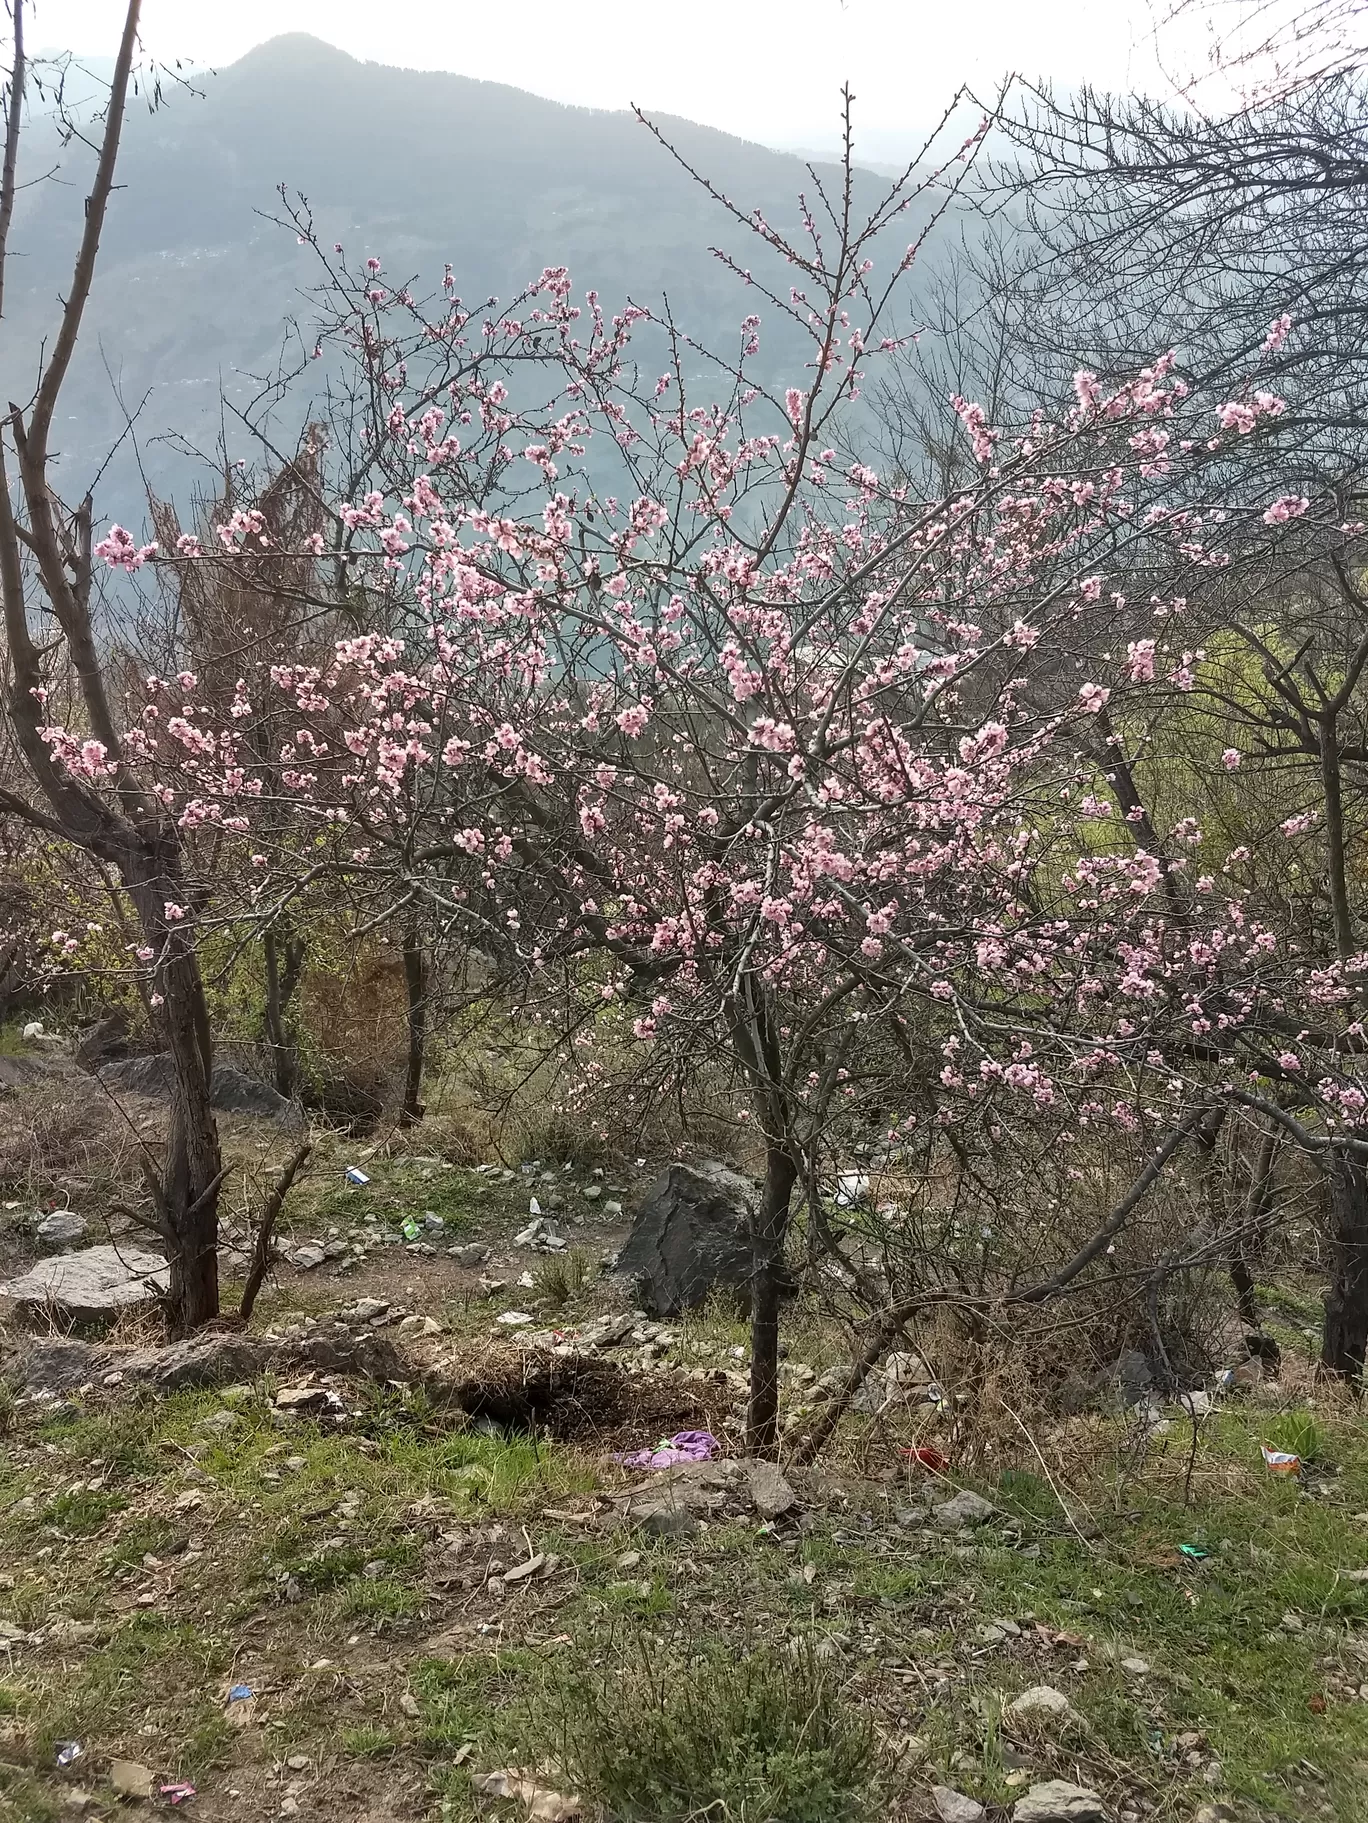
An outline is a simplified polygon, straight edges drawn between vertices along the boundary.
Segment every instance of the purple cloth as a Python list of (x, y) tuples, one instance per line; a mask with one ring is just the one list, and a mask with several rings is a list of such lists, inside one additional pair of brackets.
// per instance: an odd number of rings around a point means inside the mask
[(661, 1441), (658, 1445), (614, 1458), (620, 1463), (630, 1468), (663, 1468), (685, 1463), (711, 1460), (720, 1447), (717, 1437), (705, 1431), (685, 1431)]

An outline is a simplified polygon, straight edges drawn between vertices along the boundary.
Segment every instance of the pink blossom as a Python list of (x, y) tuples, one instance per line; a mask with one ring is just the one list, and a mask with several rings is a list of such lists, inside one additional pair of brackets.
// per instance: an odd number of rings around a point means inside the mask
[(1084, 713), (1097, 714), (1105, 707), (1110, 695), (1110, 689), (1090, 682), (1081, 686), (1078, 693), (1079, 704)]
[(1290, 314), (1284, 313), (1272, 321), (1260, 348), (1260, 353), (1275, 353), (1281, 350), (1292, 328), (1293, 320)]
[(138, 571), (157, 551), (156, 541), (140, 547), (126, 529), (116, 523), (111, 525), (107, 536), (94, 546), (93, 555), (102, 559), (111, 567), (121, 568), (130, 573)]

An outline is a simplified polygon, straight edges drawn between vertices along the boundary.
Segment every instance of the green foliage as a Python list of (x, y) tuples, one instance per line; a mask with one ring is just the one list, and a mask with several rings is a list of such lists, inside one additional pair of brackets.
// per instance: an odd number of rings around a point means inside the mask
[(53, 1526), (68, 1534), (80, 1537), (92, 1536), (102, 1530), (109, 1518), (126, 1504), (122, 1497), (109, 1491), (83, 1488), (56, 1496), (42, 1513), (42, 1523)]
[(719, 1823), (860, 1823), (877, 1815), (871, 1788), (876, 1759), (876, 1734), (868, 1718), (852, 1706), (814, 1659), (756, 1650), (738, 1660), (711, 1657), (682, 1669), (649, 1663), (642, 1657), (603, 1677), (584, 1676), (559, 1688), (559, 1759), (577, 1790), (600, 1803), (619, 1823), (682, 1823), (705, 1814)]
[(1307, 1465), (1324, 1464), (1329, 1457), (1329, 1444), (1326, 1432), (1313, 1416), (1305, 1412), (1288, 1412), (1276, 1416), (1267, 1427), (1266, 1440), (1272, 1447), (1297, 1456)]

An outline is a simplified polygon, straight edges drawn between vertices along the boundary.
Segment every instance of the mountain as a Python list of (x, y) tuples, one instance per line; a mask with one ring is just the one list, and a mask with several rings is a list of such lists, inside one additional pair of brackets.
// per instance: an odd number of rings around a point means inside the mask
[[(414, 274), (420, 296), (451, 261), (464, 299), (511, 295), (546, 265), (567, 264), (579, 291), (596, 285), (610, 310), (629, 294), (654, 305), (666, 293), (678, 320), (703, 340), (734, 349), (737, 323), (756, 301), (707, 251), (720, 242), (760, 272), (766, 251), (719, 208), (630, 114), (565, 106), (501, 84), (361, 62), (307, 35), (276, 37), (220, 73), (197, 79), (195, 93), (172, 86), (155, 112), (133, 104), (86, 325), (67, 397), (66, 451), (74, 477), (97, 468), (124, 424), (123, 409), (141, 406), (136, 433), (146, 473), (156, 488), (183, 490), (190, 471), (165, 432), (211, 448), (221, 421), (221, 395), (243, 404), (276, 361), (291, 316), (307, 326), (317, 261), (289, 230), (271, 222), (281, 184), (307, 197), (323, 242), (343, 241), (352, 256), (379, 253), (393, 282)], [(88, 178), (88, 155), (78, 149), (63, 155), (62, 179), (23, 190), (15, 221), (0, 378), (14, 397), (28, 391), (37, 347), (67, 282)], [(681, 119), (657, 123), (685, 159), (746, 211), (758, 206), (773, 222), (797, 226), (797, 192), (811, 184), (801, 160)], [(142, 492), (128, 441), (105, 474), (96, 503), (106, 515), (136, 518)], [(803, 354), (778, 323), (766, 322), (766, 356), (800, 379)], [(38, 176), (55, 154), (38, 119), (25, 145), (25, 176)], [(882, 190), (877, 178), (857, 175), (864, 203)], [(281, 422), (302, 423), (303, 403), (293, 401)]]

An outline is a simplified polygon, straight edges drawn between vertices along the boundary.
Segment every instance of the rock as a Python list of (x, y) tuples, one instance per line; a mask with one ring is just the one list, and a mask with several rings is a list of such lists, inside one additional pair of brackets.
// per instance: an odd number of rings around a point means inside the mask
[(398, 1699), (401, 1712), (408, 1718), (417, 1719), (421, 1713), (420, 1705), (415, 1695), (411, 1692), (403, 1692)]
[(1129, 1657), (1121, 1660), (1121, 1668), (1130, 1674), (1136, 1676), (1145, 1676), (1150, 1673), (1151, 1667), (1148, 1661), (1139, 1657)]
[(566, 1249), (567, 1243), (564, 1237), (551, 1227), (542, 1216), (538, 1215), (525, 1227), (514, 1236), (513, 1245), (545, 1252), (560, 1252)]
[(1192, 1823), (1237, 1823), (1236, 1812), (1224, 1803), (1208, 1803), (1200, 1806), (1192, 1819)]
[(89, 1643), (97, 1638), (100, 1632), (99, 1626), (93, 1622), (81, 1622), (66, 1616), (58, 1616), (45, 1624), (42, 1631), (45, 1642), (60, 1647), (71, 1647)]
[(697, 1515), (684, 1506), (668, 1500), (653, 1504), (645, 1505), (633, 1509), (632, 1520), (637, 1530), (650, 1537), (677, 1537), (690, 1535), (698, 1530), (699, 1522)]
[(299, 1269), (306, 1271), (315, 1269), (321, 1266), (327, 1257), (324, 1247), (314, 1244), (303, 1244), (290, 1249), (285, 1256), (287, 1261)]
[(579, 1348), (589, 1350), (610, 1348), (624, 1341), (631, 1333), (635, 1325), (631, 1314), (607, 1315), (587, 1325), (577, 1333), (576, 1344)]
[(931, 1797), (942, 1823), (979, 1823), (985, 1815), (985, 1806), (973, 1798), (947, 1787), (937, 1785), (932, 1788)]
[[(267, 1084), (230, 1065), (220, 1063), (213, 1068), (210, 1090), (211, 1105), (219, 1112), (245, 1114), (272, 1121), (285, 1128), (301, 1128), (304, 1122), (302, 1110)], [(156, 1099), (170, 1099), (173, 1086), (173, 1064), (169, 1053), (159, 1053), (101, 1065), (94, 1074), (115, 1093), (133, 1093)]]
[(968, 1525), (978, 1525), (987, 1521), (995, 1511), (992, 1503), (970, 1490), (963, 1490), (950, 1499), (933, 1507), (931, 1515), (933, 1524), (940, 1529), (949, 1531)]
[(336, 1392), (326, 1386), (305, 1386), (283, 1387), (277, 1392), (274, 1402), (274, 1411), (290, 1416), (313, 1415), (328, 1413), (340, 1413), (345, 1410), (342, 1400)]
[(459, 1267), (470, 1270), (476, 1270), (483, 1266), (490, 1258), (491, 1250), (488, 1246), (476, 1243), (451, 1247), (448, 1254)]
[(1032, 1786), (1013, 1808), (1013, 1823), (1105, 1823), (1105, 1811), (1101, 1798), (1092, 1790), (1061, 1780), (1049, 1780)]
[(503, 1572), (503, 1581), (507, 1584), (522, 1582), (532, 1578), (541, 1570), (547, 1561), (544, 1553), (536, 1553), (529, 1559)]
[(1059, 1689), (1041, 1684), (1026, 1690), (1005, 1707), (1005, 1715), (1015, 1722), (1038, 1723), (1065, 1719), (1073, 1713), (1068, 1699)]
[(203, 1431), (221, 1435), (236, 1427), (241, 1421), (239, 1413), (224, 1409), (209, 1415), (199, 1421), (197, 1428)]
[(339, 1316), (346, 1321), (370, 1323), (389, 1312), (390, 1306), (386, 1300), (370, 1297), (363, 1297), (339, 1312)]
[(1135, 1348), (1126, 1348), (1119, 1357), (1115, 1369), (1115, 1379), (1123, 1405), (1127, 1407), (1139, 1405), (1148, 1397), (1153, 1385), (1153, 1373), (1151, 1365), (1145, 1355)]
[(429, 1316), (414, 1314), (403, 1319), (398, 1325), (397, 1332), (401, 1337), (408, 1338), (428, 1337), (444, 1333), (444, 1325)]
[(648, 1316), (673, 1316), (702, 1305), (715, 1290), (731, 1291), (742, 1303), (748, 1303), (754, 1264), (749, 1220), (756, 1200), (754, 1186), (721, 1162), (708, 1162), (695, 1166), (673, 1165), (652, 1185), (635, 1219), (632, 1232), (616, 1260), (616, 1269), (636, 1281), (637, 1295)]
[(746, 1474), (751, 1498), (758, 1514), (767, 1521), (776, 1519), (794, 1510), (799, 1504), (796, 1494), (776, 1464), (768, 1461), (757, 1460), (746, 1463)]
[(40, 1243), (50, 1247), (70, 1248), (85, 1237), (87, 1224), (84, 1218), (70, 1209), (60, 1209), (47, 1215), (36, 1225), (35, 1234)]
[(79, 1030), (74, 1048), (74, 1059), (81, 1069), (93, 1073), (102, 1065), (126, 1059), (129, 1054), (129, 1020), (125, 1013), (117, 1010)]
[(0, 1285), (0, 1297), (19, 1305), (59, 1312), (72, 1321), (89, 1321), (112, 1318), (125, 1309), (152, 1301), (169, 1287), (169, 1271), (164, 1258), (137, 1247), (104, 1245), (63, 1254), (39, 1263), (23, 1276)]
[(115, 1758), (110, 1765), (110, 1779), (114, 1789), (120, 1796), (138, 1800), (151, 1800), (154, 1789), (154, 1775), (152, 1771), (139, 1763)]

